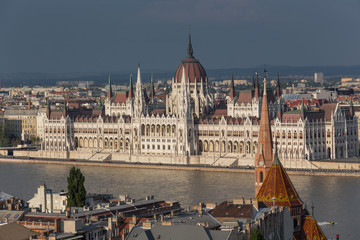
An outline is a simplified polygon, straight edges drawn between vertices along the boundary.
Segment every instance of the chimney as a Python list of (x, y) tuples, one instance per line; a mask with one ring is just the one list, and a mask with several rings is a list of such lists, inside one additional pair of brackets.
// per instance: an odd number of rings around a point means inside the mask
[(112, 225), (112, 217), (109, 217), (108, 220), (108, 227), (111, 232), (113, 228)]
[(143, 222), (143, 229), (151, 229), (152, 227), (152, 223), (148, 221), (144, 221), (146, 222)]
[(132, 223), (136, 224), (137, 220), (137, 218), (134, 214), (132, 217)]

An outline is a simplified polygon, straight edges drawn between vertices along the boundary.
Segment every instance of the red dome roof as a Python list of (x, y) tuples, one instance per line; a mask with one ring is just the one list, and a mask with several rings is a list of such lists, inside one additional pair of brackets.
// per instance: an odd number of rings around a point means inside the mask
[(193, 53), (193, 51), (191, 43), (191, 37), (189, 34), (189, 44), (187, 52), (187, 57), (181, 63), (177, 69), (175, 74), (174, 81), (176, 83), (181, 83), (182, 78), (183, 68), (185, 68), (186, 80), (186, 82), (190, 81), (190, 83), (195, 83), (195, 79), (197, 83), (201, 83), (201, 78), (204, 82), (208, 80), (207, 79), (206, 71), (205, 70), (198, 60), (194, 58)]

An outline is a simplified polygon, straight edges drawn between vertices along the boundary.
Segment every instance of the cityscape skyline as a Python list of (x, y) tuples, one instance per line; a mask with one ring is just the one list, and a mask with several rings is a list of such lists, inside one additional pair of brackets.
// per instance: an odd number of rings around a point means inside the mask
[(140, 62), (144, 69), (172, 70), (180, 62), (184, 55), (188, 33), (191, 32), (195, 49), (194, 56), (200, 60), (207, 69), (236, 68), (246, 68), (265, 64), (273, 65), (309, 66), (340, 65), (356, 65), (360, 63), (360, 57), (353, 51), (360, 33), (356, 29), (356, 10), (359, 6), (359, 2), (348, 0), (347, 4), (328, 1), (289, 3), (283, 0), (269, 3), (261, 1), (235, 1), (229, 0), (219, 3), (215, 1), (198, 1), (192, 4), (189, 0), (179, 1), (157, 1), (123, 2), (108, 0), (100, 4), (96, 1), (59, 1), (48, 2), (41, 0), (30, 1), (2, 1), (0, 30), (4, 34), (0, 41), (0, 72), (110, 72), (118, 69), (125, 72)]

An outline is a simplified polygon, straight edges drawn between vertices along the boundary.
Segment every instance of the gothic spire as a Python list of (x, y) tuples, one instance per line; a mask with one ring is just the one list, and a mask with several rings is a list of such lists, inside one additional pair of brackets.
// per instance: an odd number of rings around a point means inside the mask
[(253, 72), (252, 77), (252, 89), (255, 90), (255, 76), (254, 78), (255, 72)]
[(109, 73), (108, 78), (108, 89), (107, 98), (110, 100), (111, 99), (113, 95), (112, 96), (113, 92), (112, 94), (111, 78), (111, 76)]
[(351, 97), (350, 103), (350, 107), (349, 112), (351, 117), (354, 117), (354, 108), (352, 99)]
[(132, 74), (130, 74), (129, 89), (129, 91), (128, 98), (131, 99), (134, 97), (133, 87), (132, 78)]
[(260, 125), (258, 143), (258, 147), (257, 152), (255, 156), (255, 195), (260, 188), (265, 177), (272, 163), (273, 159), (273, 146), (271, 130), (270, 123), (269, 115), (268, 102), (266, 91), (266, 86), (267, 82), (266, 77), (265, 73), (264, 80), (264, 91), (262, 101), (262, 106), (260, 120)]
[(134, 100), (134, 116), (136, 117), (140, 117), (144, 110), (144, 96), (141, 81), (140, 65), (138, 65), (137, 81), (136, 86), (136, 90)]
[(140, 64), (138, 64), (137, 80), (137, 86), (140, 85), (141, 85), (141, 77), (140, 68)]
[(191, 35), (189, 32), (189, 39), (187, 53), (187, 58), (193, 58), (193, 50), (191, 42)]
[(302, 99), (302, 102), (300, 112), (301, 110), (300, 115), (303, 120), (305, 119), (305, 112), (304, 99)]
[(281, 95), (280, 83), (279, 78), (279, 71), (277, 75), (276, 91), (276, 95), (277, 99), (280, 99)]
[(47, 102), (47, 109), (46, 114), (48, 119), (50, 119), (51, 111), (50, 101), (47, 99), (46, 104)]
[(259, 73), (255, 72), (256, 83), (255, 84), (255, 92), (254, 97), (258, 99), (259, 99), (260, 95), (260, 87), (258, 78), (258, 74)]
[(236, 94), (235, 93), (234, 80), (234, 76), (232, 73), (232, 76), (230, 88), (230, 98), (233, 99), (234, 99)]
[(153, 73), (151, 73), (151, 87), (150, 94), (152, 101), (154, 99), (155, 95), (155, 91), (153, 79)]
[(278, 109), (277, 116), (280, 121), (282, 120), (282, 108), (280, 100), (278, 102)]

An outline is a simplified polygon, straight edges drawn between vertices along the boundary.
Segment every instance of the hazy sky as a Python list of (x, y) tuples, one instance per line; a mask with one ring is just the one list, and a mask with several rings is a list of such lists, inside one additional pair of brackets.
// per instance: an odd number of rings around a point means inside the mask
[(360, 0), (168, 0), (0, 0), (0, 72), (97, 72), (126, 71), (136, 69), (138, 62), (146, 70), (175, 70), (180, 62), (185, 57), (189, 28), (191, 32), (195, 57), (199, 59), (206, 69), (223, 68), (237, 68), (250, 67), (264, 64), (304, 66), (315, 65), (353, 65), (360, 64)]

